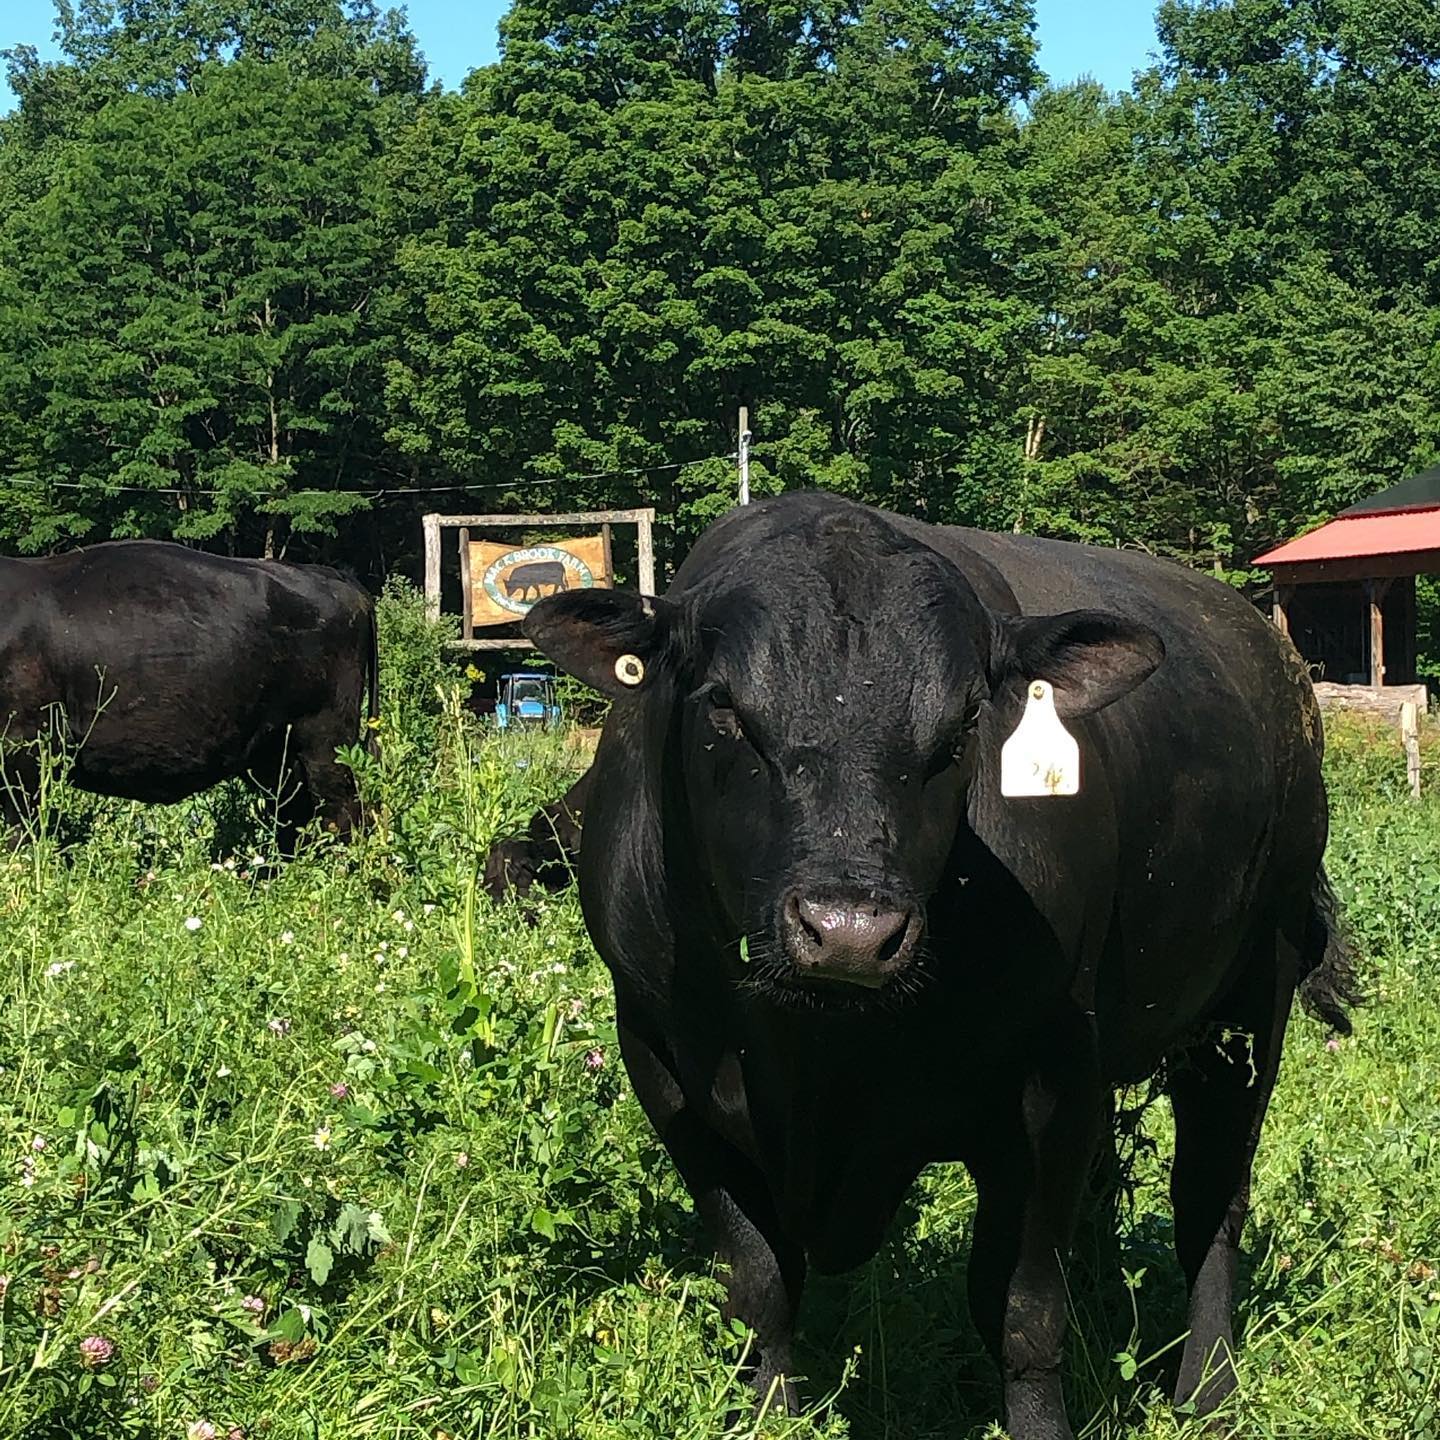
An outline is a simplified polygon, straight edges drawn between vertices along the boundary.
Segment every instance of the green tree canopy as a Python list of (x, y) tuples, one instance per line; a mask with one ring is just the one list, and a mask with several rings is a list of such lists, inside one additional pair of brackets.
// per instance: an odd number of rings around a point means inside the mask
[(202, 67), (179, 96), (126, 93), (106, 104), (61, 156), (49, 191), (13, 216), (0, 234), (0, 411), (10, 484), (3, 493), (3, 524), (22, 548), (35, 550), (68, 538), (168, 534), (273, 550), (285, 528), (321, 528), (362, 502), (343, 492), (363, 476), (378, 427), (379, 342), (371, 314), (386, 273), (386, 246), (376, 221), (379, 144), (374, 86), (361, 79), (295, 72), (286, 62), (239, 60)]
[[(389, 370), (390, 439), (408, 455), (445, 473), (499, 481), (656, 466), (730, 451), (737, 405), (752, 405), (761, 435), (757, 485), (825, 484), (902, 508), (981, 517), (999, 502), (1015, 467), (1006, 379), (1020, 367), (1035, 316), (1015, 276), (1018, 128), (1012, 105), (1036, 82), (1028, 4), (859, 4), (841, 16), (766, 6), (687, 8), (683, 15), (632, 0), (585, 9), (521, 0), (505, 19), (503, 60), (473, 77), (464, 96), (430, 108), (390, 156), (400, 248), (401, 355)], [(685, 527), (730, 504), (733, 480), (725, 464), (635, 484), (634, 494), (657, 496)]]

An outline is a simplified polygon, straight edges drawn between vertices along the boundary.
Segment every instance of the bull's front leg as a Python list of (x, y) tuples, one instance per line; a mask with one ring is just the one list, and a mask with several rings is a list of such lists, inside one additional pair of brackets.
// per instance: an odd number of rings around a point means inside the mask
[(970, 1164), (979, 1192), (969, 1271), (969, 1298), (974, 1321), (1002, 1374), (1006, 1428), (1012, 1440), (1074, 1440), (1065, 1409), (1060, 1371), (1068, 1295), (1064, 1269), (1099, 1130), (1103, 1092), (1093, 1052), (1082, 1032), (1052, 1050), (1045, 1066), (1015, 1079), (1008, 1102), (997, 1106)]
[(799, 1396), (792, 1379), (792, 1337), (806, 1272), (805, 1250), (784, 1233), (761, 1171), (688, 1105), (662, 1040), (649, 1037), (634, 1008), (618, 995), (618, 1030), (625, 1067), (644, 1110), (677, 1167), (715, 1244), (721, 1279), (726, 1288), (725, 1319), (738, 1319), (755, 1333), (745, 1373), (761, 1407), (792, 1415), (800, 1412)]

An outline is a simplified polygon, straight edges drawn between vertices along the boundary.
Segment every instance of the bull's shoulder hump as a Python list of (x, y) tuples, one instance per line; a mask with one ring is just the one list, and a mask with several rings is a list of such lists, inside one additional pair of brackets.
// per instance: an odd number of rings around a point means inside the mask
[(1015, 591), (1006, 572), (984, 546), (974, 543), (976, 539), (986, 538), (985, 533), (956, 526), (938, 526), (894, 515), (892, 520), (900, 531), (917, 539), (956, 565), (965, 576), (983, 603), (995, 613), (1012, 613), (1020, 608)]
[(1143, 553), (1024, 535), (1002, 534), (949, 527), (968, 547), (994, 564), (1014, 589), (1027, 613), (1137, 603), (1146, 611), (1191, 613), (1197, 608), (1239, 623), (1263, 620), (1253, 605), (1234, 587), (1181, 563)]

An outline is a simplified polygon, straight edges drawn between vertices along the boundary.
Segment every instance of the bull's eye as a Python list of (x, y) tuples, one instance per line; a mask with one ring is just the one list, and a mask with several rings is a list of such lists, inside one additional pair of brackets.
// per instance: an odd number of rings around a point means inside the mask
[(947, 728), (949, 737), (940, 744), (931, 756), (923, 772), (927, 781), (936, 777), (953, 766), (965, 764), (975, 736), (983, 701), (978, 698), (967, 703)]
[(733, 701), (728, 691), (722, 686), (717, 685), (711, 688), (709, 695), (709, 719), (716, 732), (729, 739), (740, 739), (743, 735), (743, 730), (734, 708)]

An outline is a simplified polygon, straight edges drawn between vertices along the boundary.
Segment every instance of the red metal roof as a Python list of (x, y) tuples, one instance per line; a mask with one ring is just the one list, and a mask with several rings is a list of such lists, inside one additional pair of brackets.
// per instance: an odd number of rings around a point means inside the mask
[(1440, 507), (1396, 512), (1343, 516), (1257, 557), (1253, 563), (1259, 567), (1440, 550)]

